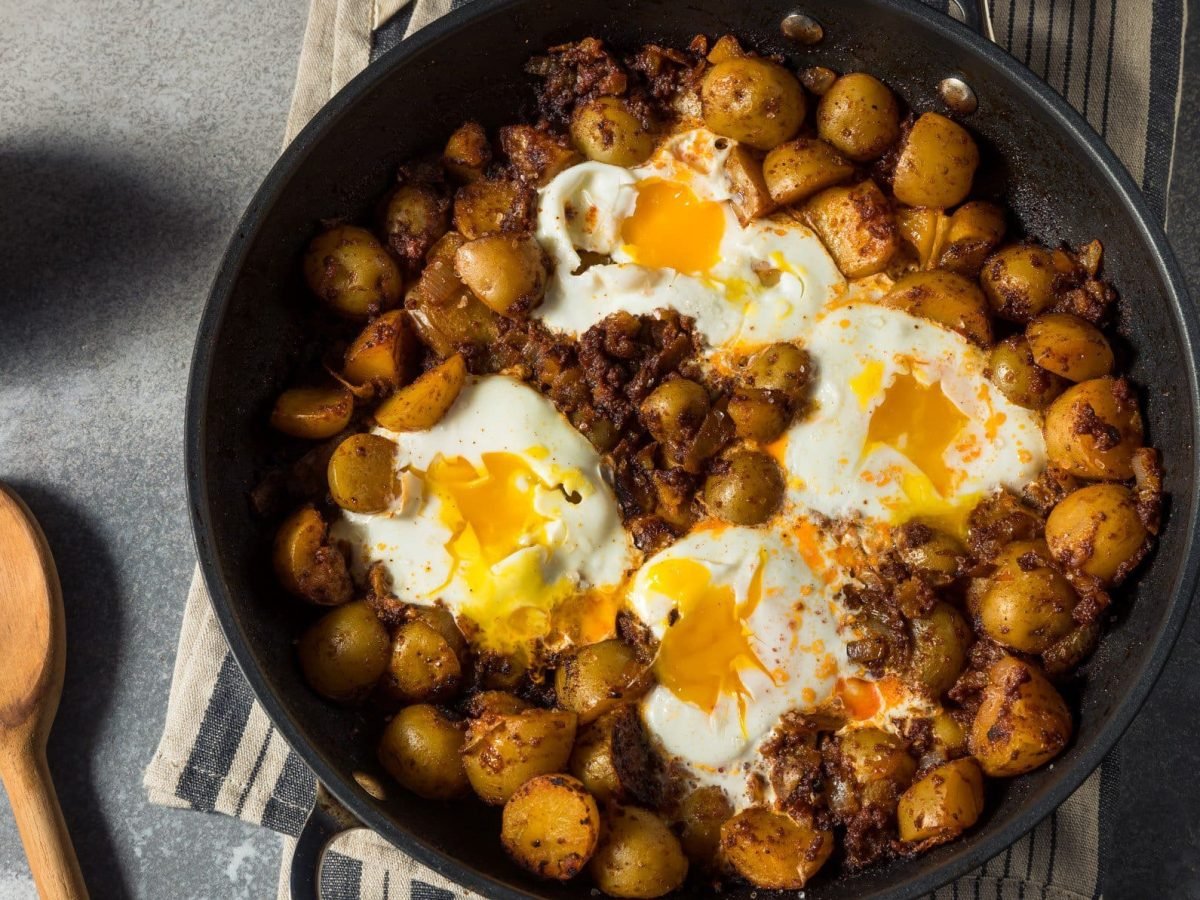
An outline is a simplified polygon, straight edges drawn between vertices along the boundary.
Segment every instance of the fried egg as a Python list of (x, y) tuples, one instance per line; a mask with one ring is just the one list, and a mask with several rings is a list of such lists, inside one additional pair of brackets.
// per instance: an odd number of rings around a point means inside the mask
[(536, 236), (555, 263), (544, 302), (534, 313), (554, 330), (577, 335), (616, 311), (647, 315), (666, 306), (692, 318), (710, 348), (746, 346), (801, 337), (825, 303), (846, 290), (845, 281), (817, 236), (800, 222), (783, 215), (757, 219), (740, 226), (731, 204), (731, 186), (724, 165), (735, 143), (698, 128), (667, 139), (645, 164), (630, 169), (589, 161), (563, 171), (540, 191)]
[(1038, 413), (1011, 404), (986, 377), (987, 354), (961, 335), (903, 312), (866, 304), (854, 304), (830, 311), (816, 324), (808, 340), (818, 369), (814, 390), (814, 411), (792, 426), (772, 449), (788, 474), (788, 499), (795, 508), (811, 510), (833, 518), (862, 517), (875, 523), (898, 524), (916, 518), (962, 535), (970, 509), (984, 496), (1001, 487), (1018, 490), (1037, 477), (1047, 463)]
[(429, 605), (440, 601), (479, 628), (473, 639), (484, 648), (505, 651), (553, 633), (565, 608), (597, 615), (597, 621), (582, 623), (581, 640), (598, 640), (611, 627), (614, 604), (604, 599), (622, 582), (633, 555), (612, 493), (601, 476), (600, 458), (590, 443), (539, 392), (504, 375), (470, 378), (444, 418), (428, 431), (401, 434), (375, 429), (398, 445), (396, 464), (405, 491), (392, 509), (380, 514), (345, 513), (332, 527), (333, 538), (350, 544), (354, 574), (361, 580), (372, 563), (382, 563), (391, 578), (394, 593), (406, 602)]

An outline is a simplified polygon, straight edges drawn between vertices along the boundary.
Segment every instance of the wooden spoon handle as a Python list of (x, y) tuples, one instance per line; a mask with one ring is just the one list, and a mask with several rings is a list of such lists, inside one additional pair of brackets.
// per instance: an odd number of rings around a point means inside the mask
[(42, 900), (87, 900), (88, 894), (70, 837), (65, 824), (43, 750), (27, 746), (17, 752), (0, 757), (0, 769), (37, 889)]

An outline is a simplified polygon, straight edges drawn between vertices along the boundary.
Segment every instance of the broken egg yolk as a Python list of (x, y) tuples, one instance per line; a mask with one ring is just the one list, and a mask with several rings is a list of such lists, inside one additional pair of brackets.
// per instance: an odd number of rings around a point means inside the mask
[(709, 270), (717, 263), (725, 225), (725, 215), (719, 202), (700, 200), (687, 185), (661, 179), (648, 179), (638, 183), (635, 210), (622, 224), (621, 237), (628, 253), (637, 264), (651, 268), (670, 268), (684, 274), (695, 275)]

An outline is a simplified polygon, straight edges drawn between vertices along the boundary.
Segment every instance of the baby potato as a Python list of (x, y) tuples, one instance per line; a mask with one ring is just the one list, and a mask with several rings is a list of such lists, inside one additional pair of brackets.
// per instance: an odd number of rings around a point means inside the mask
[(1056, 275), (1052, 254), (1039, 246), (1017, 244), (1000, 250), (985, 261), (981, 277), (982, 287), (996, 315), (1014, 322), (1025, 323), (1047, 310), (1054, 303), (1054, 288)]
[(426, 799), (456, 799), (467, 795), (471, 789), (459, 754), (465, 739), (464, 726), (451, 720), (435, 707), (427, 704), (416, 704), (400, 710), (387, 725), (378, 748), (378, 757), (382, 766), (401, 786)]
[(530, 708), (530, 704), (513, 694), (503, 690), (486, 690), (473, 695), (467, 702), (467, 713), (472, 718), (482, 718), (490, 714), (498, 715), (516, 713)]
[(732, 524), (752, 526), (766, 521), (778, 508), (782, 501), (785, 485), (784, 477), (777, 462), (766, 453), (750, 450), (735, 450), (716, 462), (713, 466), (704, 484), (704, 503), (712, 514)]
[(478, 122), (467, 121), (452, 133), (445, 146), (442, 156), (443, 167), (453, 178), (462, 183), (474, 181), (482, 177), (485, 169), (492, 159), (492, 149), (485, 130)]
[(1078, 599), (1070, 583), (1049, 565), (1049, 550), (1041, 541), (1019, 541), (1011, 544), (1000, 553), (995, 562), (996, 568), (979, 601), (978, 616), (981, 630), (999, 644), (1026, 653), (1037, 654), (1044, 651), (1067, 633), (1074, 625), (1072, 614)]
[(417, 605), (410, 605), (407, 610), (410, 620), (423, 622), (432, 628), (443, 637), (456, 657), (463, 660), (469, 648), (465, 637), (459, 628), (454, 614), (445, 607), (436, 605), (431, 606)]
[(722, 825), (720, 847), (723, 858), (743, 877), (757, 887), (775, 890), (801, 890), (832, 854), (834, 841), (832, 833), (819, 828), (811, 813), (803, 812), (787, 815), (762, 807), (751, 807), (740, 812)]
[(419, 264), (433, 245), (449, 228), (449, 201), (436, 188), (423, 184), (402, 184), (393, 191), (384, 205), (382, 227), (389, 250), (411, 267)]
[(426, 622), (415, 620), (401, 625), (393, 635), (389, 663), (381, 684), (381, 690), (388, 699), (400, 704), (444, 702), (452, 697), (461, 685), (462, 673), (461, 663), (446, 638)]
[(662, 383), (642, 401), (640, 408), (641, 417), (647, 429), (656, 440), (665, 443), (683, 440), (695, 434), (709, 411), (709, 398), (706, 390), (697, 382), (682, 378), (673, 378)]
[(347, 437), (334, 451), (328, 463), (327, 477), (330, 494), (339, 506), (352, 512), (367, 513), (380, 512), (388, 508), (401, 493), (395, 467), (396, 444), (383, 436), (367, 433), (359, 433)]
[(1043, 369), (1034, 362), (1032, 351), (1024, 335), (1012, 335), (996, 344), (992, 349), (987, 369), (988, 377), (1010, 402), (1027, 409), (1044, 409), (1066, 388), (1066, 382), (1058, 376)]
[(898, 104), (892, 92), (877, 79), (867, 73), (850, 73), (837, 79), (822, 97), (817, 108), (817, 129), (820, 137), (852, 160), (863, 162), (878, 158), (900, 138), (900, 116)]
[(404, 300), (413, 329), (422, 342), (439, 357), (448, 358), (464, 347), (485, 348), (494, 343), (499, 335), (499, 317), (481, 301), (459, 279), (454, 270), (454, 255), (465, 240), (459, 236), (452, 242), (441, 242), (430, 252), (434, 255)]
[(754, 388), (737, 387), (728, 400), (727, 413), (733, 422), (737, 436), (749, 440), (765, 443), (773, 441), (782, 434), (790, 422), (791, 417), (783, 395)]
[(1045, 537), (1051, 554), (1063, 566), (1086, 573), (1108, 584), (1119, 583), (1139, 561), (1147, 546), (1149, 534), (1139, 515), (1133, 493), (1121, 484), (1096, 484), (1084, 487), (1071, 493), (1055, 506), (1046, 520)]
[(1046, 411), (1044, 426), (1047, 454), (1051, 463), (1073, 475), (1091, 479), (1126, 480), (1134, 476), (1133, 455), (1143, 444), (1142, 420), (1133, 390), (1125, 380), (1106, 377), (1081, 382), (1066, 390)]
[(838, 747), (843, 761), (854, 780), (863, 791), (866, 799), (881, 799), (882, 792), (874, 789), (881, 787), (894, 794), (910, 785), (916, 770), (916, 762), (899, 739), (875, 727), (861, 727), (842, 733), (838, 739)]
[(979, 764), (969, 756), (943, 764), (930, 771), (915, 783), (901, 796), (897, 813), (900, 840), (908, 842), (928, 842), (925, 846), (943, 843), (956, 837), (976, 822), (984, 809), (983, 777)]
[(841, 271), (848, 278), (856, 278), (878, 273), (885, 269), (899, 248), (898, 234), (889, 201), (873, 181), (867, 180), (857, 185), (828, 188), (809, 199), (802, 209), (803, 217), (820, 238)]
[(602, 801), (615, 800), (648, 802), (656, 798), (658, 787), (655, 759), (647, 741), (640, 716), (634, 707), (627, 705), (615, 709), (592, 722), (579, 735), (568, 763), (569, 772), (580, 780), (592, 795)]
[(940, 697), (953, 686), (966, 665), (967, 654), (972, 638), (971, 629), (961, 614), (952, 605), (939, 600), (929, 612), (910, 621), (912, 646), (909, 664), (914, 679), (934, 698)]
[(692, 864), (707, 869), (714, 867), (717, 863), (722, 825), (733, 816), (733, 809), (724, 791), (715, 785), (695, 789), (682, 800), (679, 811), (680, 838), (681, 846)]
[(544, 187), (559, 173), (582, 160), (580, 154), (553, 135), (529, 125), (514, 125), (501, 128), (499, 133), (501, 148), (522, 180), (536, 187)]
[(1113, 369), (1114, 359), (1110, 345), (1099, 329), (1082, 318), (1066, 313), (1046, 313), (1032, 320), (1026, 328), (1026, 336), (1035, 364), (1072, 382), (1078, 382), (1109, 375)]
[(396, 392), (375, 410), (375, 419), (383, 427), (396, 432), (422, 431), (430, 429), (442, 419), (456, 400), (466, 380), (466, 364), (461, 354), (455, 354), (420, 376), (410, 384)]
[(348, 318), (363, 319), (392, 307), (400, 300), (403, 286), (402, 275), (397, 265), (373, 234), (363, 228), (352, 226), (337, 226), (315, 237), (309, 245), (303, 264), (304, 277), (310, 289), (335, 312)]
[(928, 112), (919, 117), (903, 140), (893, 176), (893, 195), (905, 205), (945, 208), (961, 203), (970, 191), (975, 171), (979, 163), (979, 151), (971, 135), (961, 126), (940, 114)]
[(600, 890), (608, 896), (622, 898), (658, 898), (681, 886), (687, 875), (688, 861), (676, 836), (661, 819), (652, 812), (633, 806), (612, 806), (607, 812), (604, 832), (589, 865), (589, 871)]
[(523, 316), (540, 303), (545, 293), (549, 264), (548, 258), (538, 242), (532, 235), (492, 234), (463, 244), (456, 253), (455, 268), (458, 276), (484, 304), (498, 314), (514, 318)]
[(1071, 715), (1064, 700), (1050, 682), (1033, 666), (1014, 657), (1006, 656), (993, 663), (987, 671), (987, 685), (972, 725), (969, 740), (970, 750), (988, 777), (1011, 777), (1032, 771), (1058, 755), (1066, 745), (1072, 733)]
[(297, 647), (300, 664), (307, 681), (316, 692), (329, 699), (345, 702), (355, 701), (365, 695), (383, 674), (388, 662), (389, 636), (386, 629), (365, 601), (354, 601), (335, 608), (311, 626), (299, 640)]
[(522, 784), (535, 776), (565, 771), (576, 733), (577, 718), (574, 712), (531, 708), (513, 713), (490, 713), (472, 721), (468, 727), (466, 742), (462, 751), (463, 763), (472, 787), (484, 802), (494, 805), (504, 804)]
[(315, 508), (310, 505), (301, 508), (283, 522), (276, 534), (272, 555), (275, 572), (281, 583), (289, 592), (319, 605), (336, 605), (349, 601), (353, 589), (345, 559), (337, 549), (329, 545), (327, 526)]
[(654, 136), (636, 116), (625, 100), (611, 96), (600, 96), (576, 107), (570, 120), (570, 134), (575, 147), (590, 160), (623, 167), (635, 166), (646, 160), (654, 150)]
[(505, 804), (502, 816), (501, 840), (509, 856), (521, 867), (541, 878), (565, 881), (577, 875), (595, 852), (600, 834), (600, 815), (595, 801), (580, 782), (568, 775), (553, 774), (534, 777), (521, 786)]
[(972, 201), (962, 205), (950, 216), (939, 257), (936, 262), (937, 266), (972, 278), (978, 276), (986, 258), (1002, 240), (1006, 230), (1004, 210), (994, 204), (983, 201)]
[(957, 758), (967, 753), (967, 735), (963, 727), (952, 715), (944, 711), (936, 714), (930, 719), (932, 746), (931, 750), (943, 759)]
[(705, 74), (701, 89), (702, 113), (705, 125), (709, 130), (759, 150), (769, 150), (795, 136), (805, 118), (806, 102), (803, 90), (797, 78), (785, 68), (767, 60), (751, 57), (728, 58), (712, 66)]
[(769, 345), (756, 353), (749, 359), (745, 372), (745, 378), (749, 386), (756, 389), (777, 392), (784, 395), (792, 405), (799, 404), (806, 394), (814, 372), (814, 367), (807, 351), (791, 343), (782, 342)]
[(986, 348), (992, 344), (992, 330), (987, 301), (979, 287), (966, 277), (948, 271), (933, 270), (913, 272), (899, 279), (881, 301), (882, 305), (937, 322)]
[(741, 144), (736, 144), (731, 147), (723, 168), (729, 183), (730, 202), (741, 225), (745, 228), (752, 220), (768, 214), (775, 206), (763, 172), (763, 166), (752, 150)]
[(341, 386), (326, 388), (294, 388), (286, 390), (277, 398), (270, 417), (270, 423), (273, 428), (292, 437), (320, 440), (332, 437), (348, 426), (354, 409), (354, 398), (350, 391)]
[(966, 549), (958, 539), (944, 531), (936, 529), (917, 521), (910, 521), (901, 528), (897, 542), (897, 548), (904, 563), (921, 580), (934, 587), (944, 587), (957, 579), (962, 573), (967, 553)]
[(454, 228), (470, 241), (488, 234), (528, 230), (536, 204), (536, 196), (531, 188), (513, 179), (496, 177), (476, 180), (460, 188), (455, 197), (453, 208)]
[(829, 144), (821, 140), (806, 138), (798, 138), (777, 146), (768, 153), (762, 165), (763, 177), (772, 202), (781, 205), (788, 205), (800, 202), (818, 192), (848, 179), (854, 172), (854, 167)]
[(374, 385), (383, 390), (391, 390), (401, 385), (405, 379), (415, 350), (406, 312), (394, 309), (372, 320), (355, 339), (346, 351), (342, 374), (347, 381), (358, 386)]
[(629, 645), (618, 639), (611, 639), (582, 647), (566, 657), (555, 673), (555, 688), (559, 706), (577, 713), (581, 725), (588, 724), (619, 705), (637, 699), (649, 688), (651, 679), (647, 667), (639, 661), (634, 651)]

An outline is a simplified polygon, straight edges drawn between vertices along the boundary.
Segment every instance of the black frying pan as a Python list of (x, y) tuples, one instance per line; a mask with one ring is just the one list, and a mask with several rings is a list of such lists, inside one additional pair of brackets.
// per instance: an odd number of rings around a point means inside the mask
[[(782, 37), (781, 20), (795, 9), (785, 0), (687, 0), (475, 0), (385, 55), (330, 102), (284, 153), (248, 209), (222, 264), (201, 324), (190, 381), (186, 442), (189, 495), (201, 568), (227, 638), (257, 697), (285, 738), (352, 814), (409, 854), (486, 897), (589, 898), (589, 884), (546, 885), (520, 872), (502, 854), (498, 810), (423, 801), (395, 790), (390, 801), (373, 800), (351, 777), (354, 771), (374, 772), (372, 724), (323, 702), (304, 685), (291, 642), (306, 623), (274, 584), (269, 565), (269, 526), (252, 516), (246, 497), (271, 455), (266, 411), (307, 347), (303, 312), (311, 303), (297, 277), (302, 250), (323, 217), (365, 215), (404, 158), (440, 147), (451, 129), (469, 117), (493, 127), (528, 114), (532, 94), (521, 65), (547, 45), (594, 34), (623, 50), (651, 40), (682, 46), (696, 33), (735, 33), (760, 50), (781, 53), (796, 65), (821, 63), (840, 71), (865, 70), (882, 77), (918, 110), (942, 108), (935, 87), (947, 75), (960, 74), (978, 94), (979, 111), (966, 120), (980, 141), (988, 180), (978, 188), (1004, 198), (1020, 228), (1053, 242), (1104, 241), (1106, 274), (1123, 294), (1120, 325), (1132, 377), (1142, 386), (1149, 439), (1164, 452), (1171, 510), (1156, 553), (1116, 606), (1116, 619), (1073, 694), (1079, 714), (1076, 740), (1053, 766), (1009, 782), (992, 782), (985, 818), (967, 836), (917, 859), (896, 862), (852, 878), (824, 874), (808, 889), (809, 898), (916, 897), (978, 866), (1021, 836), (1063, 801), (1098, 765), (1140, 707), (1173, 644), (1197, 580), (1197, 321), (1166, 239), (1125, 170), (1087, 124), (1041, 81), (1003, 52), (942, 14), (904, 0), (803, 0), (802, 9), (824, 25), (824, 40), (810, 48)], [(301, 842), (301, 855), (320, 847), (335, 822), (319, 808)], [(312, 870), (296, 870), (296, 889), (312, 891)], [(736, 900), (752, 896), (744, 886), (726, 894)]]

